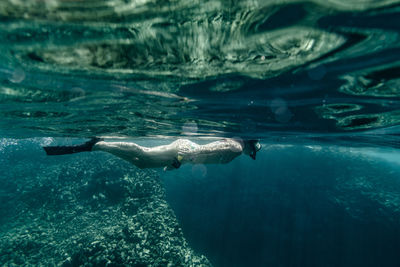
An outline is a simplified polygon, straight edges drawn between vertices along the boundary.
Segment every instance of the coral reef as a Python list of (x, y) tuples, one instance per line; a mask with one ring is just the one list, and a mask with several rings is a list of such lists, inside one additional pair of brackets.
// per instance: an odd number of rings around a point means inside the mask
[(9, 216), (1, 222), (0, 231), (0, 265), (13, 266), (17, 265), (76, 266), (210, 266), (209, 261), (203, 256), (195, 254), (186, 241), (173, 211), (165, 200), (165, 191), (156, 171), (140, 171), (118, 160), (103, 154), (90, 157), (86, 154), (68, 158), (44, 160), (34, 165), (32, 159), (20, 161), (10, 168), (10, 177), (15, 177), (3, 188), (1, 209)]

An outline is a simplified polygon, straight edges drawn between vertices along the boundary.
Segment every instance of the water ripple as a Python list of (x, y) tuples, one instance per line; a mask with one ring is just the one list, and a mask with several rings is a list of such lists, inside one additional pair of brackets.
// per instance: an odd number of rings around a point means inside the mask
[(350, 2), (342, 0), (312, 1), (212, 0), (208, 1), (100, 0), (81, 1), (53, 0), (5, 0), (0, 2), (0, 111), (2, 117), (0, 135), (15, 137), (45, 136), (142, 135), (181, 135), (184, 124), (193, 123), (197, 125), (196, 135), (267, 136), (273, 131), (290, 133), (343, 132), (367, 130), (398, 125), (399, 95), (399, 1), (358, 0)]

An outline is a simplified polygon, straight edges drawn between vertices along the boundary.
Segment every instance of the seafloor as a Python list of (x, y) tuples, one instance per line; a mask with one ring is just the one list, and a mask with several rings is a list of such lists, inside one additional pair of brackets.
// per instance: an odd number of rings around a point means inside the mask
[(188, 245), (173, 211), (165, 200), (165, 191), (157, 172), (137, 169), (120, 160), (105, 154), (95, 156), (82, 154), (74, 158), (70, 156), (45, 159), (22, 146), (10, 145), (2, 149), (1, 166), (8, 166), (7, 175), (2, 178), (0, 221), (0, 266), (7, 266), (143, 266), (211, 266), (210, 262), (204, 256), (196, 254)]

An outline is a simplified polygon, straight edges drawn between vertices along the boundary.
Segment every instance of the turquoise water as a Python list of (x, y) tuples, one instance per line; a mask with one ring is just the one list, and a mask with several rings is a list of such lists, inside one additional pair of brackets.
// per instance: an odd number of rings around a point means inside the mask
[[(399, 1), (343, 0), (312, 1), (246, 0), (175, 1), (127, 0), (1, 0), (0, 5), (0, 178), (0, 265), (91, 266), (292, 266), (399, 266), (400, 236), (399, 202), (400, 194), (400, 92)], [(149, 146), (168, 143), (180, 137), (203, 143), (223, 137), (258, 138), (263, 146), (255, 162), (244, 155), (225, 165), (189, 165), (173, 171), (143, 170), (102, 152), (84, 153), (48, 158), (40, 146), (77, 144), (93, 136), (103, 136), (107, 141), (123, 139)]]

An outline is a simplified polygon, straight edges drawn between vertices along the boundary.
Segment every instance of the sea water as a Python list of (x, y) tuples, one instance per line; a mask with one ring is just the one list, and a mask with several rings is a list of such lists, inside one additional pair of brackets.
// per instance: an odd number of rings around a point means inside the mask
[[(9, 266), (382, 266), (400, 266), (400, 50), (399, 46), (400, 2), (395, 0), (312, 1), (248, 0), (173, 1), (103, 0), (1, 0), (0, 6), (0, 265)], [(140, 169), (103, 151), (51, 157), (45, 155), (42, 146), (79, 144), (94, 136), (100, 136), (109, 141), (122, 140), (148, 146), (167, 144), (181, 137), (202, 144), (228, 137), (260, 140), (262, 147), (255, 161), (243, 154), (227, 165), (184, 165), (176, 170)]]

